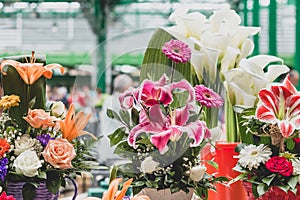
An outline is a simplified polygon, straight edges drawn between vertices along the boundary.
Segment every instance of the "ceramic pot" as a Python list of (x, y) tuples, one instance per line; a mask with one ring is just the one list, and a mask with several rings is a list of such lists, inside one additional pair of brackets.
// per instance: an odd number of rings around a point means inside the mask
[(171, 193), (170, 189), (156, 190), (158, 189), (152, 188), (145, 188), (139, 193), (142, 194), (146, 195), (152, 200), (191, 200), (193, 195), (194, 189), (190, 188), (189, 191), (190, 192), (186, 194), (184, 191), (180, 191), (172, 194)]

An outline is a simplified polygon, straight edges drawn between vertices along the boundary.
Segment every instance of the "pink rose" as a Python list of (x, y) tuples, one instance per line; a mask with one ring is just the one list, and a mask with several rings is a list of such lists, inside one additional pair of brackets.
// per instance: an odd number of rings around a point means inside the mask
[(26, 117), (22, 117), (34, 128), (43, 128), (52, 127), (57, 125), (55, 122), (59, 120), (56, 117), (52, 116), (50, 116), (50, 112), (45, 112), (45, 110), (41, 109), (35, 109), (33, 110), (29, 110), (27, 115)]
[(63, 138), (59, 138), (54, 140), (50, 140), (42, 153), (43, 156), (46, 162), (50, 163), (53, 167), (63, 169), (68, 169), (73, 167), (71, 163), (71, 161), (75, 158), (76, 154), (73, 145), (67, 140)]

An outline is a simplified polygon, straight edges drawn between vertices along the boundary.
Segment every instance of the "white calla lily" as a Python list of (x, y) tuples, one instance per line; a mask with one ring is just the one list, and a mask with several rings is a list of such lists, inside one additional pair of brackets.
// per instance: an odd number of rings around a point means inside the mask
[(213, 14), (209, 19), (211, 26), (211, 31), (214, 32), (221, 32), (224, 34), (226, 34), (230, 32), (234, 29), (241, 23), (241, 19), (239, 15), (233, 10), (218, 10), (213, 12)]
[(252, 40), (248, 38), (242, 43), (240, 50), (240, 53), (236, 61), (237, 64), (240, 63), (240, 60), (247, 57), (248, 56), (253, 52), (254, 48), (254, 44)]
[(221, 61), (221, 72), (228, 71), (228, 70), (233, 68), (235, 67), (236, 59), (237, 57), (240, 53), (239, 49), (234, 48), (230, 47), (228, 47), (226, 52), (225, 50), (225, 52), (224, 56)]

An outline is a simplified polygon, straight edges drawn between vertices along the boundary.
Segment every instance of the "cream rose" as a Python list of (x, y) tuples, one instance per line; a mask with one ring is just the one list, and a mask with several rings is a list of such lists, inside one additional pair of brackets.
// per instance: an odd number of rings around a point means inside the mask
[(54, 168), (64, 169), (68, 169), (73, 167), (71, 163), (71, 161), (75, 158), (76, 154), (73, 145), (67, 140), (63, 138), (58, 138), (54, 140), (50, 140), (42, 153), (43, 156), (46, 162), (50, 163)]
[(206, 167), (203, 165), (197, 165), (199, 166), (192, 167), (190, 171), (190, 179), (197, 182), (201, 180), (203, 177), (206, 171)]
[(150, 156), (146, 158), (144, 159), (146, 160), (142, 161), (141, 166), (141, 171), (144, 173), (151, 173), (157, 170), (157, 169), (159, 165), (159, 163), (154, 161), (153, 160), (152, 156)]
[(27, 134), (20, 136), (20, 139), (15, 141), (15, 147), (14, 151), (15, 155), (19, 155), (23, 152), (27, 150), (31, 150), (35, 149), (39, 146), (41, 146), (38, 140), (34, 138), (32, 138)]
[(23, 152), (15, 159), (13, 165), (15, 168), (17, 173), (22, 174), (28, 177), (33, 177), (37, 175), (38, 175), (38, 169), (43, 166), (42, 165), (41, 162), (38, 157), (36, 152), (31, 150), (27, 150)]
[(56, 117), (64, 118), (65, 114), (65, 104), (64, 106), (63, 102), (59, 101), (58, 102), (54, 102), (51, 107), (51, 114)]

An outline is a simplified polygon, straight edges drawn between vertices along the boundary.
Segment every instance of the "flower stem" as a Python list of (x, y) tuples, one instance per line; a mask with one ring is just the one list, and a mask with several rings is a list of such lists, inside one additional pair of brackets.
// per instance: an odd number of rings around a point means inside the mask
[(172, 66), (170, 78), (170, 83), (172, 83), (174, 78), (175, 64), (176, 66), (175, 62), (172, 61), (172, 65), (171, 68)]

